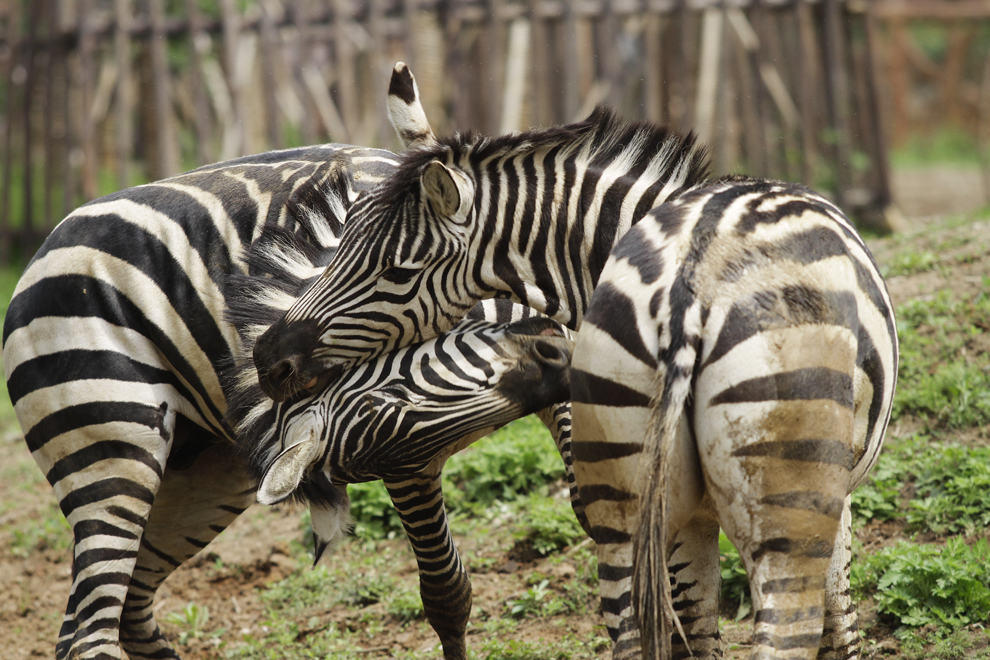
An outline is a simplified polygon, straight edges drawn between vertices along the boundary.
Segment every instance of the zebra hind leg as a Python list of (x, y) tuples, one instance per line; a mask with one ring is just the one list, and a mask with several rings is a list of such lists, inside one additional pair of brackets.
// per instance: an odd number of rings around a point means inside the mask
[[(120, 643), (120, 620), (145, 525), (159, 487), (176, 417), (166, 404), (154, 406), (137, 403), (117, 403), (112, 406), (96, 402), (78, 405), (78, 418), (92, 422), (32, 446), (34, 457), (51, 483), (74, 536), (73, 581), (56, 648), (56, 658), (95, 658), (122, 658)], [(39, 440), (31, 437), (29, 444)]]
[(825, 620), (822, 640), (818, 656), (819, 660), (856, 660), (859, 656), (860, 639), (858, 632), (858, 615), (850, 591), (851, 547), (852, 534), (851, 527), (851, 496), (847, 496), (844, 501), (842, 516), (826, 583), (825, 604)]
[(706, 505), (700, 509), (691, 521), (677, 532), (668, 562), (673, 608), (685, 633), (687, 644), (675, 630), (672, 636), (672, 660), (682, 660), (692, 657), (698, 660), (713, 660), (724, 657), (718, 625), (718, 611), (720, 587), (720, 561), (718, 549), (719, 524), (711, 507)]
[(177, 568), (203, 548), (255, 500), (256, 487), (240, 457), (236, 456), (231, 445), (201, 431), (180, 416), (166, 470), (150, 517), (145, 529), (121, 619), (121, 643), (131, 660), (178, 657), (159, 629), (153, 613), (153, 600), (158, 587)]
[(384, 481), (416, 556), (420, 575), (420, 590), (427, 619), (440, 638), (445, 660), (467, 660), (466, 630), (472, 604), (472, 589), (468, 574), (461, 561), (450, 532), (444, 505), (439, 471), (435, 476), (425, 474), (393, 480), (388, 479)]

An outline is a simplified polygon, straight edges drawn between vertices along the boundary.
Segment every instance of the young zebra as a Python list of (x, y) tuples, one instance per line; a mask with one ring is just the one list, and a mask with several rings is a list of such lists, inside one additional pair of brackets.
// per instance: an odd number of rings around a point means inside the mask
[[(569, 365), (571, 342), (559, 325), (547, 318), (535, 317), (507, 324), (467, 319), (439, 338), (389, 353), (353, 370), (321, 392), (304, 394), (276, 404), (261, 392), (253, 365), (246, 359), (224, 381), (229, 385), (230, 419), (240, 447), (249, 456), (250, 472), (258, 480), (258, 501), (269, 505), (293, 496), (310, 503), (317, 559), (346, 525), (348, 503), (343, 484), (383, 479), (418, 560), (422, 598), (427, 618), (441, 639), (445, 659), (466, 659), (466, 628), (471, 606), (471, 585), (449, 532), (441, 488), (441, 471), (448, 457), (507, 422), (569, 399)], [(288, 303), (322, 272), (310, 259), (323, 260), (327, 251), (313, 249), (311, 242), (273, 226), (256, 241), (249, 264), (253, 274), (233, 281), (241, 293), (231, 303), (230, 315), (248, 345), (288, 308)]]
[[(755, 616), (754, 658), (846, 659), (859, 656), (856, 611), (849, 594), (851, 543), (850, 492), (864, 480), (879, 454), (891, 406), (898, 362), (895, 326), (889, 297), (871, 255), (846, 218), (835, 206), (799, 185), (754, 179), (731, 178), (686, 194), (654, 210), (619, 241), (603, 271), (577, 340), (572, 375), (575, 468), (581, 496), (597, 544), (602, 602), (617, 658), (721, 658), (717, 616), (720, 572), (717, 538), (720, 524), (739, 551), (750, 577)], [(671, 648), (671, 613), (680, 629)]]
[[(599, 109), (584, 123), (490, 140), (470, 137), (450, 139), (405, 155), (400, 170), (351, 207), (339, 251), (321, 279), (256, 344), (254, 355), (263, 389), (276, 399), (291, 395), (317, 374), (332, 376), (385, 350), (441, 332), (481, 298), (502, 296), (523, 302), (578, 328), (606, 258), (618, 238), (650, 210), (708, 184), (707, 159), (693, 141), (644, 125), (619, 123), (610, 112)], [(723, 254), (723, 242), (712, 241), (727, 203), (724, 195), (696, 208), (699, 219), (668, 223), (664, 232), (676, 238), (696, 223), (707, 230), (699, 240), (721, 247), (711, 254)], [(820, 243), (815, 232), (848, 232), (847, 241), (862, 246), (845, 219), (830, 229), (810, 229), (806, 240), (790, 243), (789, 265), (797, 271), (819, 260)], [(877, 312), (863, 320), (876, 338), (886, 366), (895, 363), (889, 307), (881, 294), (875, 297)], [(790, 218), (791, 209), (817, 205), (819, 197), (810, 196), (791, 205), (757, 207), (748, 215), (758, 238), (771, 231), (778, 218)], [(871, 381), (884, 389), (883, 403), (871, 403), (872, 439), (880, 436), (894, 376), (892, 366)], [(605, 600), (613, 640), (633, 634), (620, 628), (629, 595)], [(869, 281), (881, 282), (864, 247), (854, 257), (858, 287), (869, 290)], [(879, 445), (877, 440), (866, 460), (856, 455), (854, 478), (840, 475), (831, 487), (848, 490), (867, 472)], [(623, 566), (601, 568), (602, 584), (619, 583), (613, 592), (620, 594), (627, 590), (631, 556)], [(613, 487), (593, 481), (580, 500), (606, 504)], [(682, 330), (687, 320), (655, 307), (657, 327)], [(745, 268), (761, 255), (744, 253), (728, 269), (750, 284)], [(848, 633), (842, 629), (826, 638), (826, 646), (839, 649)], [(678, 264), (645, 256), (646, 263), (674, 272)], [(604, 525), (592, 533), (601, 546), (613, 541)], [(675, 607), (691, 607), (689, 596), (678, 592)], [(650, 398), (634, 397), (631, 402), (644, 409)], [(820, 212), (793, 221), (816, 223)], [(584, 453), (584, 463), (599, 461), (593, 451)], [(824, 215), (834, 219), (843, 217), (833, 209)], [(747, 183), (728, 181), (722, 184), (733, 188)], [(616, 653), (632, 652), (628, 641)], [(847, 623), (831, 621), (837, 631)], [(781, 555), (766, 547), (761, 554)], [(790, 645), (795, 639), (770, 640)]]

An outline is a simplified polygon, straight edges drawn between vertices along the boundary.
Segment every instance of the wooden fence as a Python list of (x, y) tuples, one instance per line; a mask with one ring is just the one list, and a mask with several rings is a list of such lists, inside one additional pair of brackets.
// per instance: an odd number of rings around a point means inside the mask
[[(884, 125), (877, 95), (877, 8), (874, 2), (853, 1), (557, 0), (0, 0), (0, 262), (29, 252), (66, 212), (95, 196), (219, 160), (299, 144), (332, 141), (395, 148), (397, 144), (384, 112), (387, 83), (394, 61), (407, 61), (418, 79), (428, 115), (437, 132), (472, 129), (492, 133), (576, 120), (604, 101), (629, 118), (645, 118), (698, 132), (712, 147), (717, 172), (741, 171), (805, 182), (833, 196), (842, 206), (881, 227), (890, 204)], [(907, 4), (887, 1), (885, 11)]]

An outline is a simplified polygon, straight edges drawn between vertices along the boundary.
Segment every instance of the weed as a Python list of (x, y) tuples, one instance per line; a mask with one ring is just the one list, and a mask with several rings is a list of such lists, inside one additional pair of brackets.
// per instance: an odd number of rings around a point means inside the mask
[(12, 542), (9, 549), (13, 555), (20, 558), (27, 558), (39, 551), (50, 549), (60, 558), (65, 557), (68, 551), (72, 546), (72, 530), (56, 504), (52, 502), (32, 523), (23, 522), (21, 526), (11, 529)]
[(897, 253), (890, 262), (881, 268), (881, 274), (885, 277), (891, 277), (905, 275), (915, 274), (932, 270), (938, 263), (938, 259), (932, 252), (928, 251), (916, 252), (911, 251)]
[(719, 535), (719, 547), (722, 583), (721, 588), (721, 602), (727, 605), (732, 603), (736, 608), (735, 620), (738, 621), (744, 618), (751, 610), (752, 606), (749, 582), (742, 560), (737, 550), (721, 529)]
[(532, 492), (546, 492), (546, 485), (564, 477), (564, 469), (558, 453), (547, 431), (534, 415), (512, 423), (463, 452), (452, 457), (444, 470), (444, 492), (448, 509), (455, 511), (462, 510), (484, 515), (495, 501), (511, 501)]
[(520, 527), (516, 534), (518, 538), (530, 539), (536, 552), (546, 556), (581, 541), (586, 535), (574, 515), (569, 500), (535, 494), (525, 498), (519, 505), (520, 515), (519, 519)]
[[(180, 629), (179, 640), (179, 645), (187, 645), (190, 639), (199, 639), (206, 636), (205, 627), (209, 620), (210, 616), (208, 607), (202, 607), (190, 601), (180, 612), (171, 612), (165, 618), (166, 622)], [(217, 637), (223, 634), (224, 628), (213, 632), (210, 636)]]
[(960, 537), (950, 537), (944, 547), (931, 544), (915, 544), (903, 541), (853, 563), (853, 588), (862, 593), (872, 592), (879, 613), (889, 615), (896, 623), (909, 629), (927, 626), (953, 631), (970, 624), (985, 621), (990, 613), (990, 545), (984, 537), (970, 546)]
[(506, 607), (510, 616), (517, 618), (537, 617), (544, 615), (544, 600), (550, 595), (551, 591), (548, 587), (549, 583), (549, 579), (544, 579), (537, 584), (532, 586), (517, 599), (506, 601)]
[(360, 538), (371, 539), (393, 538), (404, 533), (402, 525), (392, 503), (391, 499), (381, 480), (367, 483), (352, 484), (348, 485), (347, 492), (351, 502), (351, 514), (354, 521), (354, 534)]

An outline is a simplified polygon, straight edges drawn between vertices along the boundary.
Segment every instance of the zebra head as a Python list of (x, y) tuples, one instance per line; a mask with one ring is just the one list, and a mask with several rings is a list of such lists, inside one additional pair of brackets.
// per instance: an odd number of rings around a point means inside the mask
[(423, 471), (438, 472), (449, 456), (504, 424), (570, 397), (569, 366), (572, 343), (558, 324), (548, 318), (534, 317), (506, 325), (468, 319), (438, 338), (398, 350), (354, 368), (317, 395), (304, 394), (278, 403), (266, 398), (235, 433), (249, 454), (252, 471), (259, 479), (258, 501), (269, 505), (293, 496), (310, 503), (318, 555), (346, 526), (347, 500), (340, 485)]
[[(421, 154), (433, 152), (413, 149), (404, 169), (385, 184), (359, 197), (348, 213), (339, 249), (322, 275), (285, 314), (256, 341), (253, 355), (262, 389), (275, 400), (283, 400), (303, 390), (318, 388), (337, 378), (343, 371), (399, 347), (436, 336), (452, 328), (481, 298), (488, 297), (471, 284), (465, 265), (475, 227), (475, 191), (473, 179), (457, 166), (431, 157), (422, 162)], [(420, 303), (429, 299), (437, 302), (428, 306)]]

